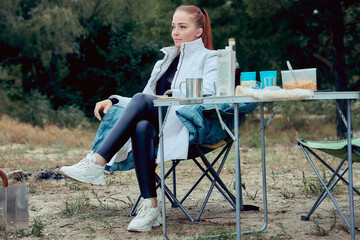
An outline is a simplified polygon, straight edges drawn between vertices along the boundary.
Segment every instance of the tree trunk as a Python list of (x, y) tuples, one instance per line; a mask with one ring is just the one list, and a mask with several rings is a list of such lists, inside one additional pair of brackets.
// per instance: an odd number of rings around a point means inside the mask
[(25, 57), (21, 60), (22, 66), (22, 70), (21, 68), (22, 74), (22, 87), (24, 92), (28, 92), (32, 90), (34, 86), (34, 82), (32, 78), (30, 77), (28, 73), (31, 72), (32, 68), (32, 64), (30, 59), (26, 57)]
[[(348, 91), (345, 70), (344, 43), (344, 26), (342, 6), (342, 0), (330, 0), (332, 16), (331, 21), (331, 27), (333, 47), (332, 51), (333, 65), (333, 73), (336, 91)], [(343, 122), (340, 115), (337, 110), (336, 114), (337, 134), (338, 138), (342, 139), (346, 137), (347, 132), (346, 127)], [(338, 100), (338, 105), (346, 117), (346, 100)]]
[(55, 52), (52, 52), (51, 57), (50, 63), (49, 76), (49, 84), (54, 92), (58, 90), (56, 89), (58, 84), (57, 85), (58, 79), (58, 56), (53, 53)]

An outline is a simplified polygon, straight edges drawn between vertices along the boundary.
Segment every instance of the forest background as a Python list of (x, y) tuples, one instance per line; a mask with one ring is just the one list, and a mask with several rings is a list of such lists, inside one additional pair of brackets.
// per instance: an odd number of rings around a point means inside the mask
[[(243, 71), (287, 70), (286, 61), (290, 61), (294, 68), (317, 68), (317, 89), (346, 90), (359, 90), (360, 82), (360, 2), (353, 0), (197, 0), (192, 1), (182, 0), (6, 0), (0, 0), (0, 7), (0, 115), (8, 115), (21, 121), (42, 127), (47, 123), (71, 128), (89, 124), (95, 103), (114, 94), (131, 97), (135, 93), (142, 90), (149, 77), (154, 63), (162, 57), (159, 49), (173, 44), (171, 37), (171, 20), (174, 9), (180, 4), (194, 4), (207, 10), (211, 18), (214, 49), (223, 49), (228, 43), (228, 39), (232, 37), (236, 38), (237, 59)], [(340, 137), (346, 132), (337, 117), (337, 133)], [(319, 112), (319, 106), (315, 106), (307, 111)], [(280, 86), (282, 78), (278, 77)], [(339, 102), (342, 109), (344, 104)]]

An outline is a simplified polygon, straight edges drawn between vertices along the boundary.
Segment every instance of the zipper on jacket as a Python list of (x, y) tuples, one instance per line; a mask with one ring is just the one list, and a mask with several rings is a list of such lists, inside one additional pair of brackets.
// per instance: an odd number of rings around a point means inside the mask
[(185, 45), (184, 43), (182, 51), (180, 51), (180, 55), (181, 57), (181, 52), (183, 52), (183, 55), (181, 59), (180, 66), (177, 70), (175, 80), (173, 81), (174, 87), (175, 89), (177, 78), (178, 78), (178, 74), (179, 74), (183, 61), (185, 53)]
[(159, 79), (158, 78), (159, 74), (162, 72), (162, 68), (164, 64), (167, 60), (167, 59), (169, 56), (170, 55), (168, 51), (164, 49), (164, 51), (168, 54), (166, 54), (162, 64), (160, 66), (160, 70), (155, 77), (151, 87), (152, 89), (152, 87), (155, 83), (155, 86), (153, 90), (153, 91), (156, 95), (156, 85)]

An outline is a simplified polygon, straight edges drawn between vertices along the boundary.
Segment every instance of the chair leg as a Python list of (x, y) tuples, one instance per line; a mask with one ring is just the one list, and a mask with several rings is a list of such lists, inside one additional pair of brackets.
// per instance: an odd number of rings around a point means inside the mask
[[(130, 217), (135, 216), (136, 214), (136, 210), (139, 203), (142, 197), (142, 196), (140, 193), (132, 208), (127, 216)], [(175, 198), (170, 195), (169, 196), (169, 191), (170, 193), (172, 192), (168, 189), (169, 190), (165, 191), (165, 194), (168, 199), (171, 203), (172, 204), (177, 204), (172, 200)], [(157, 181), (160, 181), (160, 178), (157, 175), (156, 178), (157, 176)], [(159, 182), (157, 186), (158, 189), (158, 187), (160, 182)]]
[[(208, 173), (209, 169), (210, 168), (204, 169), (198, 161), (194, 160), (194, 161), (203, 172), (202, 178), (206, 176), (210, 181), (216, 183), (214, 184), (215, 186), (226, 199), (227, 200), (228, 200), (231, 205), (235, 208), (235, 197), (226, 187), (227, 192), (224, 191), (222, 187), (221, 188)], [(189, 194), (187, 194), (183, 199), (181, 202), (183, 202), (185, 199)], [(191, 190), (192, 190), (196, 187), (195, 184), (194, 185)], [(198, 181), (200, 182), (199, 179)], [(189, 192), (190, 194), (190, 191)]]
[[(195, 221), (191, 216), (189, 213), (181, 204), (166, 185), (165, 186), (165, 194), (167, 198), (171, 203), (173, 205), (180, 207), (180, 208), (191, 222), (193, 222)], [(136, 210), (142, 196), (140, 194), (137, 199), (129, 214), (127, 215), (128, 217), (135, 216), (136, 214)], [(155, 175), (157, 183), (157, 188), (160, 187), (160, 178), (157, 174)]]
[[(177, 197), (176, 188), (176, 168), (175, 168), (179, 163), (181, 161), (177, 160), (176, 160), (172, 161), (172, 163), (174, 168), (173, 171), (173, 193), (175, 198), (177, 198), (176, 195)], [(180, 206), (179, 205), (173, 202), (172, 205), (173, 208)]]
[[(214, 187), (216, 187), (225, 198), (234, 208), (236, 207), (235, 202), (235, 196), (231, 193), (223, 182), (219, 177), (220, 174), (232, 145), (230, 142), (229, 145), (223, 149), (223, 151), (219, 153), (219, 155), (214, 159), (212, 163), (209, 162), (200, 149), (197, 150), (204, 164), (207, 168), (205, 169), (196, 159), (192, 159), (203, 173), (198, 179), (192, 187), (185, 195), (180, 201), (182, 204), (185, 200), (191, 193), (201, 181), (205, 176), (209, 179), (211, 183), (212, 183), (201, 207), (195, 220), (195, 221), (199, 221)], [(224, 155), (217, 172), (213, 167), (223, 154)]]
[(142, 196), (140, 195), (142, 194), (140, 194), (137, 199), (135, 203), (130, 211), (130, 213), (126, 216), (131, 217), (136, 215), (136, 210)]
[[(193, 161), (199, 168), (202, 172), (202, 174), (191, 188), (180, 201), (177, 199), (176, 182), (176, 172), (175, 174), (176, 167), (180, 162), (180, 160), (176, 160), (172, 161), (173, 165), (171, 167), (166, 173), (164, 177), (166, 179), (172, 172), (173, 176), (173, 192), (165, 185), (165, 195), (172, 205), (172, 207), (179, 207), (184, 213), (191, 222), (199, 221), (214, 188), (215, 186), (229, 203), (236, 209), (235, 197), (226, 186), (219, 176), (222, 170), (232, 146), (232, 142), (228, 142), (222, 149), (215, 159), (210, 163), (201, 150), (197, 145), (196, 150), (202, 161), (202, 165), (194, 157)], [(204, 200), (195, 220), (183, 206), (182, 204), (193, 191), (202, 180), (205, 176), (211, 181), (211, 185)], [(140, 201), (141, 194), (136, 201), (128, 216), (132, 216), (136, 215), (136, 209)], [(155, 177), (157, 182), (156, 189), (160, 187), (160, 178), (155, 172)], [(221, 162), (217, 170), (214, 169), (215, 164), (217, 163), (220, 158), (222, 158)]]
[[(330, 192), (329, 188), (328, 188), (327, 184), (325, 184), (320, 174), (314, 164), (307, 152), (304, 148), (304, 146), (300, 144), (299, 146), (300, 146), (309, 162), (311, 165), (317, 176), (324, 188), (327, 194), (328, 194), (332, 201), (334, 205), (337, 209), (339, 213), (348, 227), (350, 228), (350, 225), (348, 221), (344, 215), (342, 211), (335, 200)], [(338, 175), (338, 173), (335, 173), (335, 175)]]
[[(190, 213), (186, 210), (174, 195), (166, 185), (165, 186), (165, 194), (170, 202), (174, 205), (178, 206), (184, 213), (191, 222), (192, 222), (196, 221), (191, 217)], [(159, 180), (160, 180), (160, 177), (156, 175)]]
[[(202, 153), (200, 149), (197, 149), (198, 152), (206, 168), (206, 170), (194, 157), (193, 161), (199, 168), (203, 173), (196, 182), (186, 195), (185, 195), (181, 201), (182, 203), (192, 191), (201, 181), (205, 176), (213, 183), (213, 179), (214, 175), (218, 183), (215, 183), (215, 187), (219, 190), (235, 209), (235, 197), (228, 189), (222, 181), (217, 175), (213, 167), (220, 158), (224, 153), (225, 151), (225, 154), (223, 158), (223, 162), (225, 162), (232, 145), (232, 143), (228, 143), (228, 145), (222, 149), (222, 150), (218, 155), (213, 161), (210, 165), (210, 163)], [(210, 171), (211, 177), (209, 174)]]
[[(193, 159), (194, 162), (199, 168), (203, 173), (197, 180), (190, 189), (184, 196), (181, 200), (180, 203), (184, 202), (187, 198), (197, 186), (202, 180), (206, 175), (212, 182), (212, 179), (208, 174), (207, 172), (210, 171), (207, 169), (206, 171), (203, 167), (196, 159)], [(215, 164), (217, 160), (214, 160), (213, 164)]]
[[(136, 214), (136, 210), (139, 203), (141, 199), (141, 195), (140, 193), (132, 208), (127, 216), (129, 217), (137, 215)], [(165, 179), (174, 171), (176, 167), (179, 163), (179, 161), (176, 161), (171, 168), (167, 171), (165, 175)], [(172, 191), (169, 190), (168, 192), (165, 192), (165, 194), (168, 199), (171, 203), (172, 205), (176, 205), (177, 204), (173, 201), (173, 197), (172, 197), (167, 193)], [(156, 189), (158, 189), (159, 188), (161, 184), (160, 182), (160, 178), (155, 172), (155, 178), (157, 183), (156, 184)]]
[[(307, 221), (311, 218), (310, 217), (312, 214), (322, 202), (327, 195), (327, 193), (325, 189), (324, 188), (318, 198), (315, 202), (313, 206), (307, 215), (308, 216), (301, 216), (301, 220), (306, 221)], [(347, 171), (348, 167), (345, 168), (341, 174), (340, 173), (341, 178), (340, 179), (339, 175), (332, 185), (331, 183), (333, 180), (336, 175), (336, 174), (340, 169), (342, 166), (344, 162), (343, 160), (336, 170), (326, 185), (328, 187), (330, 186), (329, 190), (330, 192), (337, 183), (343, 176)], [(331, 184), (331, 187), (330, 185)]]
[[(214, 170), (213, 165), (214, 164), (210, 164), (210, 163), (204, 155), (205, 154), (200, 153), (200, 157), (207, 168), (207, 170), (209, 170), (212, 176), (225, 192), (226, 192), (233, 202), (234, 205), (232, 206), (235, 206), (235, 197), (228, 189), (224, 183), (219, 177), (219, 174)], [(227, 149), (227, 150), (223, 158), (223, 160), (221, 164), (221, 166), (224, 164), (232, 145), (232, 142), (231, 142)], [(219, 188), (220, 187), (217, 187), (221, 193), (222, 192)], [(209, 177), (210, 181), (212, 181)]]
[[(304, 148), (314, 156), (323, 164), (332, 172), (341, 180), (348, 186), (349, 186), (349, 184), (347, 180), (342, 177), (344, 175), (340, 175), (339, 176), (338, 171), (335, 170), (322, 159), (314, 152), (309, 148), (304, 146)], [(346, 154), (343, 159), (341, 163), (339, 164), (343, 164), (344, 162), (347, 158), (347, 154)], [(358, 190), (354, 188), (354, 190), (360, 197), (360, 192)], [(355, 150), (354, 152), (356, 152)]]
[[(200, 210), (196, 219), (198, 221), (199, 221), (202, 214), (209, 199), (214, 187), (216, 186), (216, 182), (217, 182), (219, 178), (218, 177), (220, 174), (223, 167), (228, 154), (228, 151), (227, 151), (216, 173), (216, 177), (212, 180), (212, 184), (207, 194)], [(221, 191), (220, 191), (223, 195), (230, 203), (235, 209), (236, 206), (235, 201), (235, 197), (228, 191), (232, 197), (231, 201), (226, 194)], [(206, 160), (209, 165), (210, 163)], [(230, 149), (229, 147), (228, 149)]]
[[(231, 149), (232, 143), (233, 142), (229, 142), (220, 152), (214, 160), (210, 163), (203, 153), (200, 148), (196, 147), (197, 152), (201, 159), (203, 164), (200, 164), (194, 157), (193, 161), (199, 168), (202, 172), (202, 174), (184, 196), (180, 201), (177, 201), (176, 195), (172, 194), (174, 197), (174, 201), (183, 211), (186, 214), (190, 221), (199, 221), (207, 203), (212, 192), (214, 187), (216, 187), (229, 203), (236, 209), (235, 197), (226, 186), (220, 178), (219, 176), (227, 159), (229, 153)], [(194, 220), (189, 216), (187, 211), (183, 208), (182, 204), (193, 191), (202, 180), (205, 176), (211, 181), (211, 185), (205, 198), (195, 220)], [(214, 169), (214, 165), (217, 163), (220, 158), (223, 158), (217, 170)]]

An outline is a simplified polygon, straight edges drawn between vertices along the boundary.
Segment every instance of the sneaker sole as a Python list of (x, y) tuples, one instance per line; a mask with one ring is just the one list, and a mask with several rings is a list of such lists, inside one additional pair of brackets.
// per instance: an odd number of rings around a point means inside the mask
[(66, 174), (60, 170), (59, 173), (65, 177), (73, 180), (78, 182), (90, 184), (95, 185), (99, 185), (104, 186), (107, 184), (105, 183), (106, 184), (91, 182), (83, 181), (72, 177)]
[(155, 222), (153, 225), (153, 227), (157, 227), (161, 225), (162, 225), (163, 221), (162, 222), (162, 218), (160, 215), (159, 217)]
[(147, 232), (151, 230), (153, 228), (148, 228), (150, 229), (147, 228), (145, 229), (126, 229), (130, 232)]
[(136, 229), (134, 228), (126, 229), (130, 232), (146, 232), (152, 230), (153, 227), (157, 227), (161, 225), (163, 223), (161, 222), (160, 224), (160, 222), (156, 220), (153, 224), (152, 227), (142, 228)]

